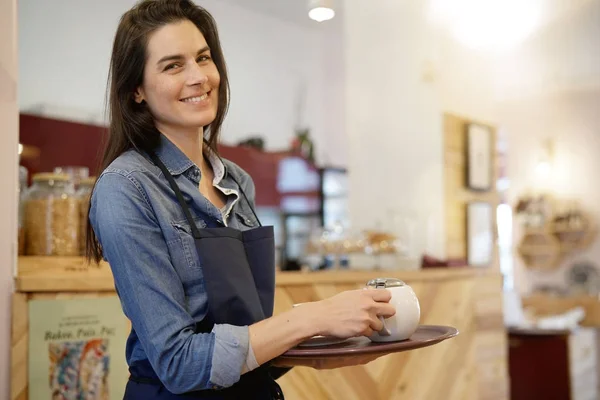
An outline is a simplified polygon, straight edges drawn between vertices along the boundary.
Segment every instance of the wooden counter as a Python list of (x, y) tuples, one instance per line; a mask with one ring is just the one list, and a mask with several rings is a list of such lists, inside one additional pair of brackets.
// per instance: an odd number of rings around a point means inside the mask
[[(467, 268), (452, 268), (416, 271), (342, 271), (301, 273), (297, 272), (279, 272), (276, 278), (275, 314), (280, 313), (291, 308), (294, 303), (320, 300), (345, 290), (363, 287), (368, 280), (380, 276), (399, 278), (411, 285), (420, 300), (423, 324), (452, 325), (460, 330), (458, 337), (428, 348), (383, 357), (365, 366), (350, 367), (333, 370), (318, 371), (308, 368), (296, 368), (279, 380), (288, 400), (351, 399), (406, 399), (433, 400), (508, 399), (507, 343), (502, 314), (502, 277), (494, 270)], [(115, 295), (110, 269), (104, 264), (97, 268), (84, 266), (82, 258), (20, 257), (19, 271), (15, 281), (16, 291), (13, 309), (12, 399), (26, 400), (27, 390), (27, 300), (34, 298), (72, 298)]]
[(523, 308), (530, 312), (533, 316), (538, 317), (560, 314), (564, 313), (577, 307), (582, 307), (585, 311), (585, 316), (581, 324), (584, 327), (600, 327), (600, 300), (598, 297), (589, 295), (557, 296), (540, 293), (536, 293), (522, 298), (522, 302)]

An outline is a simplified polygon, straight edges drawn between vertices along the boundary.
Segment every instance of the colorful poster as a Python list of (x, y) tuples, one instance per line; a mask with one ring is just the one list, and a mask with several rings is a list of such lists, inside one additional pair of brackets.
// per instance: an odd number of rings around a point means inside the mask
[(125, 359), (125, 345), (128, 333), (128, 323), (122, 312), (118, 297), (112, 297), (89, 299), (33, 300), (29, 302), (29, 400), (119, 400), (123, 398), (125, 386), (129, 375)]

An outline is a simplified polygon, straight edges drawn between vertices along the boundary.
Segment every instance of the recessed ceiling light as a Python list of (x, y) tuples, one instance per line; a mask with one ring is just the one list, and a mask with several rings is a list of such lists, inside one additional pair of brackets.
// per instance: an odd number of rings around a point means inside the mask
[(310, 18), (318, 22), (330, 20), (335, 17), (335, 12), (333, 8), (333, 0), (309, 0), (309, 10), (308, 14)]

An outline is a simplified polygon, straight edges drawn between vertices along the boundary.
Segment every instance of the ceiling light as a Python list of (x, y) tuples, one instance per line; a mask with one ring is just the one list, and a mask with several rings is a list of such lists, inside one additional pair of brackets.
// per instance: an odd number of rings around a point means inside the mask
[(309, 0), (309, 18), (319, 22), (330, 20), (335, 17), (335, 12), (333, 8), (333, 0)]
[(539, 25), (543, 7), (543, 0), (455, 0), (451, 2), (446, 0), (431, 0), (431, 10), (434, 21), (448, 26), (459, 41), (470, 48), (479, 49), (486, 49), (505, 50), (516, 46), (525, 40)]

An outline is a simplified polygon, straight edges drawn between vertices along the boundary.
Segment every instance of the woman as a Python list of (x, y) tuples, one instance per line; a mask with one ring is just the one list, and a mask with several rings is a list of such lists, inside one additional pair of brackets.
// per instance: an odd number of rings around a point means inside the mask
[[(122, 16), (114, 41), (110, 72), (110, 136), (104, 156), (102, 172), (94, 188), (89, 214), (87, 255), (94, 260), (106, 259), (110, 264), (124, 312), (133, 324), (125, 352), (131, 375), (126, 390), (125, 399), (270, 399), (284, 397), (274, 380), (287, 370), (273, 367), (271, 361), (300, 342), (315, 335), (331, 335), (345, 338), (370, 334), (383, 328), (379, 316), (388, 317), (395, 313), (387, 290), (361, 290), (344, 292), (326, 300), (316, 301), (272, 317), (274, 293), (274, 251), (272, 227), (262, 227), (254, 211), (255, 190), (251, 177), (237, 165), (218, 156), (217, 143), (229, 100), (227, 72), (215, 23), (209, 13), (188, 0), (144, 0)], [(344, 359), (312, 367), (329, 368), (346, 365)]]

